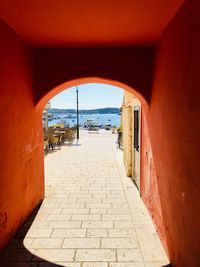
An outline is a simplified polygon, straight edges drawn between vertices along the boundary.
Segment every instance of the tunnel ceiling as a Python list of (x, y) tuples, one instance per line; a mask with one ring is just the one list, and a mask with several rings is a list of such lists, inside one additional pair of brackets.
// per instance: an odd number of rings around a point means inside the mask
[(29, 43), (34, 46), (64, 46), (68, 47), (79, 46), (126, 46), (152, 44), (158, 39), (160, 35), (183, 2), (183, 0), (104, 0), (14, 0), (0, 0), (0, 15), (2, 19), (18, 33)]

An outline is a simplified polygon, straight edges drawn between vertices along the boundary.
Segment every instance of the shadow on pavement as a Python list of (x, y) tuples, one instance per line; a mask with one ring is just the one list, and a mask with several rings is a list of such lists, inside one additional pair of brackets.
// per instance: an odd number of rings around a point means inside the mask
[(60, 267), (64, 266), (64, 265), (51, 262), (47, 261), (46, 260), (39, 257), (30, 251), (29, 252), (29, 248), (26, 248), (24, 244), (25, 237), (33, 222), (40, 208), (40, 204), (33, 212), (26, 221), (21, 227), (20, 229), (16, 234), (11, 240), (7, 246), (0, 254), (0, 266), (3, 267), (56, 267)]

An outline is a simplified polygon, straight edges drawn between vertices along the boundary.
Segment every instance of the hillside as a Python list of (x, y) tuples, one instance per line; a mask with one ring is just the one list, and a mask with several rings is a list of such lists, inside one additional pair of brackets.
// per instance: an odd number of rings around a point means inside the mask
[[(84, 110), (86, 109), (79, 110), (79, 114), (118, 114), (120, 113), (120, 109), (119, 108), (105, 107), (107, 108), (92, 109)], [(76, 113), (76, 110), (74, 109), (61, 109), (53, 108), (48, 111), (51, 113), (68, 113), (72, 114)]]

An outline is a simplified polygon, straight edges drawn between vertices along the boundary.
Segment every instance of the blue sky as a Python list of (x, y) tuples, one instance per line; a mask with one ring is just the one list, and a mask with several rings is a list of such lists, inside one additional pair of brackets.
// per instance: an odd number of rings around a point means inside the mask
[[(89, 83), (85, 84), (79, 85), (79, 108), (82, 109), (91, 109), (109, 107), (120, 107), (122, 104), (124, 91), (118, 87), (102, 84)], [(66, 109), (71, 108), (76, 109), (76, 87), (72, 87), (66, 90), (65, 90), (50, 100), (52, 109), (53, 108), (64, 108)]]

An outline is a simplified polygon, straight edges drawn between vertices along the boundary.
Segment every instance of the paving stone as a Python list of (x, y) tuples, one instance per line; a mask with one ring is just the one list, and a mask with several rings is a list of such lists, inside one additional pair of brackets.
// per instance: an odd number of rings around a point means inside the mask
[(133, 262), (129, 263), (125, 262), (124, 263), (122, 262), (120, 263), (111, 263), (110, 262), (109, 267), (145, 267), (144, 263), (140, 262)]
[(94, 215), (91, 214), (87, 215), (72, 215), (71, 219), (72, 221), (75, 220), (75, 221), (78, 220), (78, 221), (85, 220), (92, 221), (90, 220), (99, 221), (101, 219), (100, 216), (101, 215)]
[(48, 214), (46, 215), (51, 214), (60, 214), (62, 209), (60, 208), (41, 208), (38, 213), (38, 215), (43, 215), (41, 214), (45, 215)]
[(36, 248), (34, 249), (41, 248), (61, 248), (63, 242), (63, 238), (35, 238), (31, 245), (31, 248)]
[(49, 261), (53, 262), (60, 261), (60, 262), (65, 261), (63, 262), (69, 261), (73, 261), (74, 257), (75, 251), (74, 249), (65, 249), (61, 248), (63, 249), (40, 249), (36, 250), (35, 257), (32, 259), (37, 262), (40, 257), (41, 261)]
[(77, 251), (75, 260), (78, 261), (115, 261), (116, 259), (116, 254), (114, 249), (78, 249)]
[(49, 228), (49, 226), (50, 222), (46, 220), (47, 221), (36, 220), (32, 223), (31, 228), (35, 228), (40, 229), (40, 228), (44, 229)]
[(87, 237), (105, 237), (109, 236), (107, 234), (107, 229), (88, 229), (87, 232)]
[(75, 198), (65, 198), (63, 199), (57, 199), (57, 202), (60, 203), (74, 203), (78, 200)]
[(145, 262), (145, 267), (165, 267), (169, 266), (169, 261), (165, 261), (161, 262)]
[(52, 233), (52, 229), (44, 229), (46, 228), (42, 229), (36, 229), (33, 228), (29, 229), (29, 230), (26, 236), (29, 237), (34, 237), (32, 238), (37, 237), (50, 237), (51, 233)]
[(113, 215), (108, 214), (106, 215), (102, 215), (102, 220), (115, 221), (130, 221), (131, 219), (130, 215), (124, 215), (116, 214), (118, 215), (112, 214)]
[(60, 228), (80, 228), (81, 225), (81, 221), (51, 221), (51, 222), (49, 227), (51, 228), (55, 228), (59, 229)]
[(121, 208), (117, 209), (119, 208), (115, 209), (117, 208), (114, 209), (114, 208), (110, 209), (107, 209), (107, 213), (110, 214), (114, 214), (125, 215), (129, 215), (129, 210), (124, 208), (123, 209)]
[(80, 209), (82, 208), (77, 209), (79, 208), (75, 209), (69, 208), (63, 208), (62, 210), (62, 214), (89, 214), (89, 209), (84, 208)]
[[(71, 215), (60, 214), (58, 215), (48, 215), (47, 220), (47, 221), (61, 221), (70, 220), (71, 216)], [(49, 223), (51, 222), (47, 222)]]
[(115, 221), (114, 223), (114, 227), (117, 228), (133, 228), (133, 225), (131, 221), (126, 222), (128, 221)]
[(137, 240), (135, 240), (131, 238), (102, 238), (101, 241), (101, 247), (104, 248), (136, 248), (138, 247)]
[(82, 224), (82, 228), (113, 228), (113, 222), (111, 221), (84, 221)]
[(107, 199), (103, 199), (103, 203), (126, 203), (125, 198), (105, 198)]
[(81, 226), (81, 221), (53, 221), (51, 222), (49, 227), (52, 228), (57, 228), (55, 229), (64, 228), (80, 228)]
[(121, 209), (128, 208), (128, 204), (126, 203), (113, 203), (112, 206), (112, 208), (116, 209), (114, 208), (118, 209)]
[(93, 262), (95, 263), (89, 262), (91, 263), (88, 262), (84, 262), (82, 266), (83, 267), (108, 267), (108, 263), (102, 262)]
[(96, 208), (91, 208), (90, 211), (91, 214), (106, 214), (107, 212), (108, 211), (104, 208), (100, 208), (102, 209), (98, 208), (100, 209)]
[(108, 229), (108, 237), (128, 237), (136, 239), (136, 235), (135, 230), (130, 228), (131, 229), (124, 229), (121, 228), (117, 229)]
[[(77, 201), (78, 203), (100, 203), (101, 201), (101, 199), (99, 198), (78, 198)], [(86, 208), (88, 208), (87, 204), (86, 204)]]
[(61, 247), (66, 248), (100, 248), (100, 239), (98, 238), (65, 238), (64, 241), (63, 246)]
[(59, 203), (59, 207), (62, 208), (85, 208), (85, 203), (67, 203), (63, 202), (65, 203)]
[(45, 158), (45, 198), (39, 211), (31, 216), (16, 235), (16, 241), (12, 241), (7, 252), (3, 254), (6, 260), (0, 262), (0, 267), (47, 267), (51, 266), (84, 267), (159, 267), (167, 263), (165, 254), (145, 206), (140, 197), (138, 191), (130, 179), (127, 179), (122, 162), (122, 152), (116, 148), (115, 140), (117, 136), (100, 130), (101, 134), (93, 135), (81, 131), (80, 146), (64, 146), (56, 153), (49, 153)]
[(106, 208), (111, 208), (111, 204), (107, 203), (86, 203), (86, 208), (93, 208), (97, 209), (95, 208), (99, 209), (98, 208), (102, 209), (103, 207), (103, 209)]
[(117, 249), (117, 257), (119, 262), (126, 262), (124, 261), (131, 262), (136, 262), (143, 261), (142, 255), (140, 249)]
[(52, 235), (52, 237), (85, 237), (86, 235), (86, 229), (54, 229)]
[(53, 203), (55, 202), (46, 202), (42, 204), (42, 207), (47, 208), (57, 208), (58, 207), (58, 203), (57, 202)]

